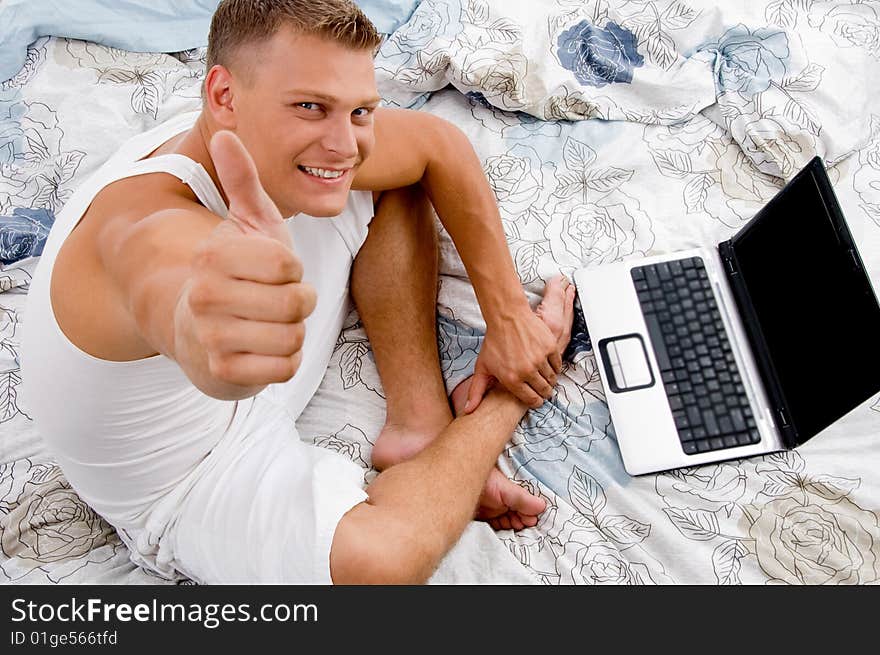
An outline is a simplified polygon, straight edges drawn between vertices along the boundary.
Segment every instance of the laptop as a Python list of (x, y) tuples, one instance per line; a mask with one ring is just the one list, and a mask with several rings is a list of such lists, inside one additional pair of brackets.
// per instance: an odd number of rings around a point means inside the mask
[(800, 445), (880, 391), (880, 306), (822, 163), (817, 156), (731, 239), (718, 245), (577, 270), (573, 276), (597, 360), (624, 466), (631, 476), (790, 449)]

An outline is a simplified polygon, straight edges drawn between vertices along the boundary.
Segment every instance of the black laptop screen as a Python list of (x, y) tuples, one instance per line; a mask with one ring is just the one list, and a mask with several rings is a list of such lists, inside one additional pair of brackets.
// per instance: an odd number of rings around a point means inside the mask
[(820, 163), (816, 160), (792, 181), (733, 241), (737, 262), (747, 290), (792, 422), (800, 441), (808, 439), (880, 390), (880, 308), (864, 273), (853, 264), (852, 241)]

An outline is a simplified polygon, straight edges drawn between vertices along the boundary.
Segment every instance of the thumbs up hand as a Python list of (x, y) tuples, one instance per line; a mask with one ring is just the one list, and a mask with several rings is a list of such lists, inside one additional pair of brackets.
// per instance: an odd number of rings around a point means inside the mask
[(276, 206), (261, 185), (255, 164), (239, 138), (231, 132), (222, 131), (213, 136), (210, 151), (219, 179), (229, 201), (229, 214), (197, 247), (191, 263), (191, 274), (182, 291), (175, 313), (175, 332), (184, 336), (175, 353), (195, 366), (184, 367), (191, 379), (207, 394), (224, 399), (244, 398), (253, 395), (270, 383), (287, 381), (296, 373), (301, 361), (306, 319), (316, 306), (315, 289), (302, 281), (302, 264), (294, 251), (291, 237)]

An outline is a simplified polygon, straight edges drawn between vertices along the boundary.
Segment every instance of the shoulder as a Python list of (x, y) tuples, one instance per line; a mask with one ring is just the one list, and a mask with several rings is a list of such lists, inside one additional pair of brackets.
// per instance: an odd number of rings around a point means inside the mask
[(91, 223), (91, 227), (83, 226), (94, 234), (98, 246), (105, 252), (113, 252), (113, 248), (106, 248), (135, 233), (153, 232), (183, 235), (190, 232), (207, 233), (223, 219), (200, 204), (191, 189), (174, 176), (166, 173), (150, 173), (113, 182), (102, 190), (95, 198), (83, 220)]

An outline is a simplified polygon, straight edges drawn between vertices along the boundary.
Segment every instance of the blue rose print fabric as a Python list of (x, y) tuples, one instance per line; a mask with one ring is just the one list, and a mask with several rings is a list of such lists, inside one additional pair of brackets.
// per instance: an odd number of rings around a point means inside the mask
[(583, 21), (562, 33), (558, 40), (558, 57), (563, 67), (574, 72), (577, 79), (582, 85), (600, 87), (616, 83), (632, 83), (634, 69), (643, 66), (644, 58), (638, 52), (638, 41), (633, 33), (612, 22), (608, 22), (605, 28), (598, 28), (588, 21)]
[(544, 2), (529, 0), (423, 0), (410, 19), (385, 41), (377, 58), (377, 77), (383, 97), (389, 104), (419, 108), (429, 93), (451, 84), (464, 94), (477, 93), (498, 109), (522, 112), (544, 120), (577, 120), (598, 118), (666, 125), (689, 117), (715, 102), (715, 89), (712, 77), (712, 57), (679, 47), (703, 12), (679, 1), (626, 2), (555, 0)]
[(12, 216), (0, 216), (0, 261), (4, 264), (11, 264), (27, 257), (39, 256), (42, 252), (55, 216), (48, 210), (44, 208), (33, 209), (23, 208), (14, 208)]

